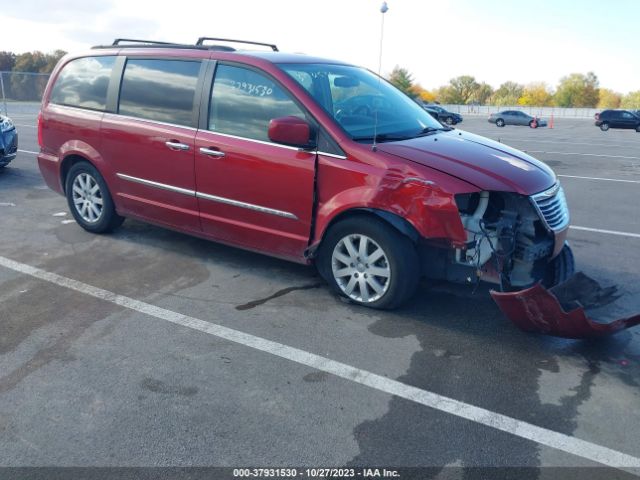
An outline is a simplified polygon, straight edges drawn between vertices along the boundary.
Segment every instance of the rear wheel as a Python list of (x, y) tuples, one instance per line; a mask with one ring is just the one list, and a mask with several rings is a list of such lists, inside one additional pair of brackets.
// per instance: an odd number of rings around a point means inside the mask
[(607, 122), (603, 122), (600, 126), (600, 129), (603, 131), (608, 131), (609, 129), (610, 128), (608, 123)]
[(384, 309), (395, 308), (410, 298), (415, 292), (419, 279), (419, 258), (411, 240), (387, 224), (374, 218), (362, 216), (341, 221), (335, 224), (327, 233), (319, 252), (318, 267), (321, 274), (336, 292), (357, 304), (373, 308)]
[(496, 126), (500, 127), (504, 127), (505, 125), (505, 121), (501, 118), (500, 118), (496, 120)]
[(560, 253), (548, 264), (546, 274), (544, 279), (542, 282), (545, 287), (550, 288), (563, 282), (570, 278), (575, 272), (575, 262), (573, 254), (569, 245), (566, 241)]
[(638, 125), (635, 130), (636, 130), (636, 132), (640, 133), (640, 125)]
[(68, 204), (72, 214), (79, 225), (86, 230), (95, 233), (103, 233), (111, 231), (121, 225), (124, 219), (116, 213), (113, 202), (105, 181), (96, 168), (88, 162), (79, 162), (72, 166), (66, 178), (65, 188)]

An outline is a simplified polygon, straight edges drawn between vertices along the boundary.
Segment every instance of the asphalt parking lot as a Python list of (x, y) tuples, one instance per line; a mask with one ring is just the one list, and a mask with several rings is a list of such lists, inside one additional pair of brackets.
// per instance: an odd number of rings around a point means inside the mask
[[(65, 199), (46, 188), (37, 168), (35, 113), (25, 108), (12, 116), (20, 134), (20, 154), (0, 176), (0, 466), (228, 466), (353, 466), (438, 467), (433, 474), (455, 478), (484, 478), (473, 467), (528, 467), (517, 478), (554, 478), (546, 467), (589, 467), (624, 464), (640, 473), (640, 327), (597, 341), (565, 340), (523, 333), (505, 319), (484, 289), (424, 284), (411, 304), (395, 312), (374, 311), (349, 305), (332, 294), (313, 269), (208, 242), (128, 219), (116, 233), (99, 237), (85, 232), (71, 219)], [(625, 295), (607, 312), (608, 316), (640, 312), (640, 176), (640, 134), (633, 131), (599, 131), (590, 120), (556, 119), (554, 128), (494, 127), (483, 117), (466, 117), (460, 128), (493, 138), (530, 153), (554, 168), (565, 188), (572, 216), (571, 242), (579, 269), (606, 285), (618, 284)], [(602, 478), (623, 478), (618, 470), (604, 470)]]

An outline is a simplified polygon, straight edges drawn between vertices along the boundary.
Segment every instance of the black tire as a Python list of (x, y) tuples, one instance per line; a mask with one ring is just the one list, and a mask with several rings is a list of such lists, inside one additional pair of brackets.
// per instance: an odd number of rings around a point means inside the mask
[(454, 125), (455, 123), (453, 117), (449, 116), (448, 115), (445, 119), (445, 123), (448, 125)]
[(601, 122), (600, 129), (603, 131), (608, 131), (609, 129), (610, 128), (608, 123), (607, 122), (603, 122), (602, 124)]
[[(385, 222), (374, 217), (363, 215), (342, 220), (333, 225), (326, 234), (318, 253), (317, 266), (320, 273), (335, 292), (356, 304), (378, 309), (391, 309), (399, 306), (410, 298), (416, 291), (420, 276), (420, 265), (419, 258), (413, 243), (410, 239)], [(385, 292), (377, 300), (366, 302), (349, 297), (338, 283), (333, 270), (333, 254), (340, 242), (353, 235), (354, 237), (364, 235), (377, 244), (374, 248), (379, 246), (385, 255), (385, 263), (390, 271), (388, 282)]]
[(501, 118), (500, 118), (496, 120), (496, 126), (499, 127), (504, 127), (505, 125), (505, 121)]
[(640, 133), (640, 125), (638, 125), (635, 130), (636, 130), (636, 132)]
[(545, 277), (542, 283), (546, 288), (550, 288), (562, 283), (571, 277), (575, 272), (575, 262), (573, 254), (569, 245), (566, 241), (560, 253), (548, 264)]
[(533, 120), (529, 122), (529, 127), (532, 128), (538, 128), (538, 123)]
[[(65, 191), (69, 208), (77, 223), (84, 229), (93, 233), (106, 233), (111, 231), (120, 226), (124, 222), (124, 217), (117, 215), (114, 204), (106, 183), (100, 173), (94, 166), (87, 162), (82, 161), (73, 165), (69, 171), (65, 180)], [(77, 178), (82, 176), (83, 179), (90, 178), (94, 180), (98, 188), (95, 196), (102, 201), (102, 207), (100, 213), (94, 221), (84, 218), (80, 208), (74, 200), (74, 184)]]

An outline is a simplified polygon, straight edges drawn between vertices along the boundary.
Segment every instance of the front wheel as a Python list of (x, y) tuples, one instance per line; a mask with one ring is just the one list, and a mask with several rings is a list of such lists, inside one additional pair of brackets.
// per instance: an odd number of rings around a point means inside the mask
[(453, 125), (454, 123), (454, 119), (450, 116), (449, 116), (445, 118), (445, 123), (448, 125)]
[(111, 231), (121, 225), (124, 219), (116, 213), (113, 202), (105, 181), (96, 168), (88, 162), (80, 162), (73, 165), (69, 171), (65, 184), (66, 195), (69, 207), (77, 223), (84, 229), (93, 233), (103, 233)]
[(505, 122), (502, 118), (496, 120), (496, 126), (500, 127), (504, 127), (505, 126)]
[(636, 132), (640, 133), (640, 125), (638, 125), (635, 130), (636, 130)]
[(419, 279), (419, 259), (415, 248), (411, 240), (386, 223), (374, 218), (362, 216), (340, 221), (330, 228), (320, 248), (318, 266), (320, 273), (336, 292), (357, 304), (373, 308), (382, 309), (395, 308), (407, 300), (415, 293)]
[(532, 128), (536, 128), (538, 127), (538, 123), (535, 121), (533, 120), (529, 122), (529, 127)]
[(603, 131), (608, 131), (609, 129), (610, 128), (608, 123), (604, 122), (600, 125), (600, 129)]

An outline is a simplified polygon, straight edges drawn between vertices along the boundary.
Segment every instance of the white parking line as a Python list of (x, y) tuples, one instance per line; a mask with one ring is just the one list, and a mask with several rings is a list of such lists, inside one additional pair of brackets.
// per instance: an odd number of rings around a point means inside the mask
[(599, 229), (594, 228), (577, 226), (571, 225), (570, 228), (574, 230), (586, 231), (591, 232), (607, 234), (620, 236), (624, 236), (634, 238), (640, 238), (640, 234), (619, 231)]
[(15, 126), (23, 127), (34, 128), (34, 129), (38, 127), (34, 125), (17, 124), (14, 123)]
[(0, 266), (109, 302), (113, 304), (188, 328), (212, 335), (242, 345), (280, 357), (336, 376), (358, 384), (426, 406), (482, 425), (614, 468), (640, 474), (640, 458), (574, 437), (550, 430), (466, 403), (393, 380), (362, 369), (283, 344), (166, 309), (121, 295), (75, 280), (0, 256)]
[(26, 150), (18, 149), (18, 152), (23, 153), (31, 154), (36, 155), (37, 155), (40, 153), (38, 152)]
[(578, 179), (601, 181), (619, 182), (626, 183), (640, 183), (640, 180), (613, 179), (609, 178), (596, 177), (576, 176), (559, 174), (556, 176), (560, 177)]
[(538, 153), (547, 154), (576, 156), (583, 156), (602, 157), (609, 158), (632, 159), (640, 159), (640, 157), (634, 156), (624, 156), (618, 155), (598, 154), (587, 153), (573, 152), (558, 152), (542, 151), (528, 150), (524, 150), (525, 153)]

